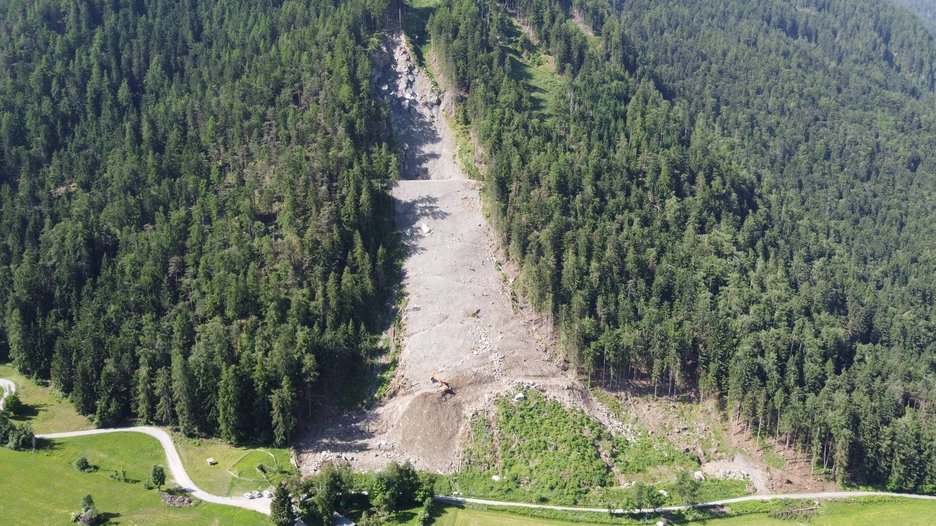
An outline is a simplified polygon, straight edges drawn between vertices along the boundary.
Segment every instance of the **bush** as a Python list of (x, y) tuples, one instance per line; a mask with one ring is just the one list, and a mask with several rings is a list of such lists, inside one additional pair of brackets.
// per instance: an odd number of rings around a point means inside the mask
[(421, 497), (424, 492), (420, 492), (422, 486), (419, 475), (408, 461), (402, 465), (392, 461), (385, 469), (377, 474), (374, 484), (370, 493), (374, 506), (390, 513), (395, 512), (404, 507), (420, 502), (417, 498), (417, 492)]
[(433, 501), (432, 497), (428, 497), (423, 501), (423, 505), (422, 507), (416, 516), (416, 521), (419, 525), (426, 526), (432, 522), (431, 508)]
[(151, 472), (151, 481), (159, 490), (165, 484), (166, 478), (165, 471), (163, 467), (158, 465), (154, 465)]
[(16, 450), (25, 450), (33, 447), (33, 442), (35, 437), (32, 431), (31, 425), (28, 423), (20, 426), (10, 425), (8, 433), (6, 446), (11, 449)]
[(73, 467), (78, 471), (87, 473), (95, 471), (95, 467), (91, 465), (87, 458), (81, 454), (73, 463)]
[(81, 512), (72, 514), (72, 520), (84, 526), (93, 526), (100, 523), (101, 518), (97, 510), (96, 510), (92, 496), (88, 494), (81, 499)]
[(23, 405), (19, 397), (16, 393), (12, 393), (8, 395), (3, 404), (3, 410), (9, 414), (14, 416), (20, 414), (23, 409)]

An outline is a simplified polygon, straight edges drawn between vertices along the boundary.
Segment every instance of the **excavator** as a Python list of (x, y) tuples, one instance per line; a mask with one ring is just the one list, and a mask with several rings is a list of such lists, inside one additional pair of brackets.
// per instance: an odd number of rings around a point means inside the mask
[(436, 371), (434, 371), (431, 376), (431, 380), (433, 384), (437, 386), (438, 391), (441, 396), (450, 395), (454, 395), (455, 393), (449, 383), (441, 379)]

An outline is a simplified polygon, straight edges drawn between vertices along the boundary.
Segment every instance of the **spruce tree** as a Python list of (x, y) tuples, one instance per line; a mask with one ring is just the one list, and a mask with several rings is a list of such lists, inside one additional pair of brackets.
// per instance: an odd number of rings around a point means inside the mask
[(275, 526), (293, 526), (296, 521), (296, 517), (290, 497), (289, 492), (285, 485), (281, 483), (275, 488), (273, 498), (271, 504), (271, 520)]

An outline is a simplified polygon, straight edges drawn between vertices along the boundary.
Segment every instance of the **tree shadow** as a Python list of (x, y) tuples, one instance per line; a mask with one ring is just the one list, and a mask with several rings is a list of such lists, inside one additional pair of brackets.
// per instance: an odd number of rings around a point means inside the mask
[(425, 195), (409, 200), (404, 200), (394, 196), (395, 219), (407, 256), (422, 253), (424, 250), (418, 241), (425, 236), (432, 235), (432, 231), (424, 222), (425, 218), (439, 220), (449, 217), (449, 213), (439, 208), (436, 197)]
[(35, 443), (35, 450), (40, 451), (46, 451), (50, 452), (62, 449), (60, 445), (57, 441), (49, 439), (40, 438), (36, 438)]
[(28, 421), (33, 419), (38, 416), (40, 410), (48, 406), (48, 404), (29, 404), (31, 405), (23, 404), (18, 409), (14, 417), (14, 420)]
[(121, 517), (121, 513), (109, 512), (99, 512), (98, 516), (100, 524), (120, 524), (120, 522), (115, 520)]
[(165, 487), (161, 490), (169, 495), (176, 496), (187, 496), (192, 492), (188, 489), (177, 486), (173, 487)]
[(424, 104), (416, 98), (406, 98), (406, 94), (416, 96), (414, 90), (405, 92), (403, 98), (390, 94), (383, 95), (390, 101), (392, 127), (398, 142), (403, 145), (403, 151), (401, 173), (401, 178), (405, 180), (422, 180), (431, 179), (432, 175), (429, 170), (429, 164), (433, 161), (440, 158), (440, 154), (431, 150), (431, 146), (441, 142), (441, 137), (437, 132), (436, 124), (428, 113), (435, 110), (420, 109), (419, 106)]
[(429, 42), (429, 36), (427, 28), (429, 18), (436, 11), (436, 7), (432, 6), (424, 6), (418, 7), (406, 6), (406, 10), (402, 22), (402, 28), (413, 44), (414, 49), (415, 59), (420, 66), (425, 66), (425, 58), (422, 48)]

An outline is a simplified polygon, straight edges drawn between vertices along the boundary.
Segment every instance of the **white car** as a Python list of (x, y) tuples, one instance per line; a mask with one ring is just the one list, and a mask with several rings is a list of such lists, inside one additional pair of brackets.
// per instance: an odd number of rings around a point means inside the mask
[(254, 498), (252, 493), (248, 492), (246, 492), (243, 494), (245, 498), (249, 499), (253, 499)]
[(256, 491), (256, 490), (252, 493), (252, 497), (250, 498), (261, 498), (262, 495), (260, 491)]
[(264, 497), (268, 498), (272, 498), (273, 497), (273, 493), (269, 490), (265, 490), (263, 493)]

